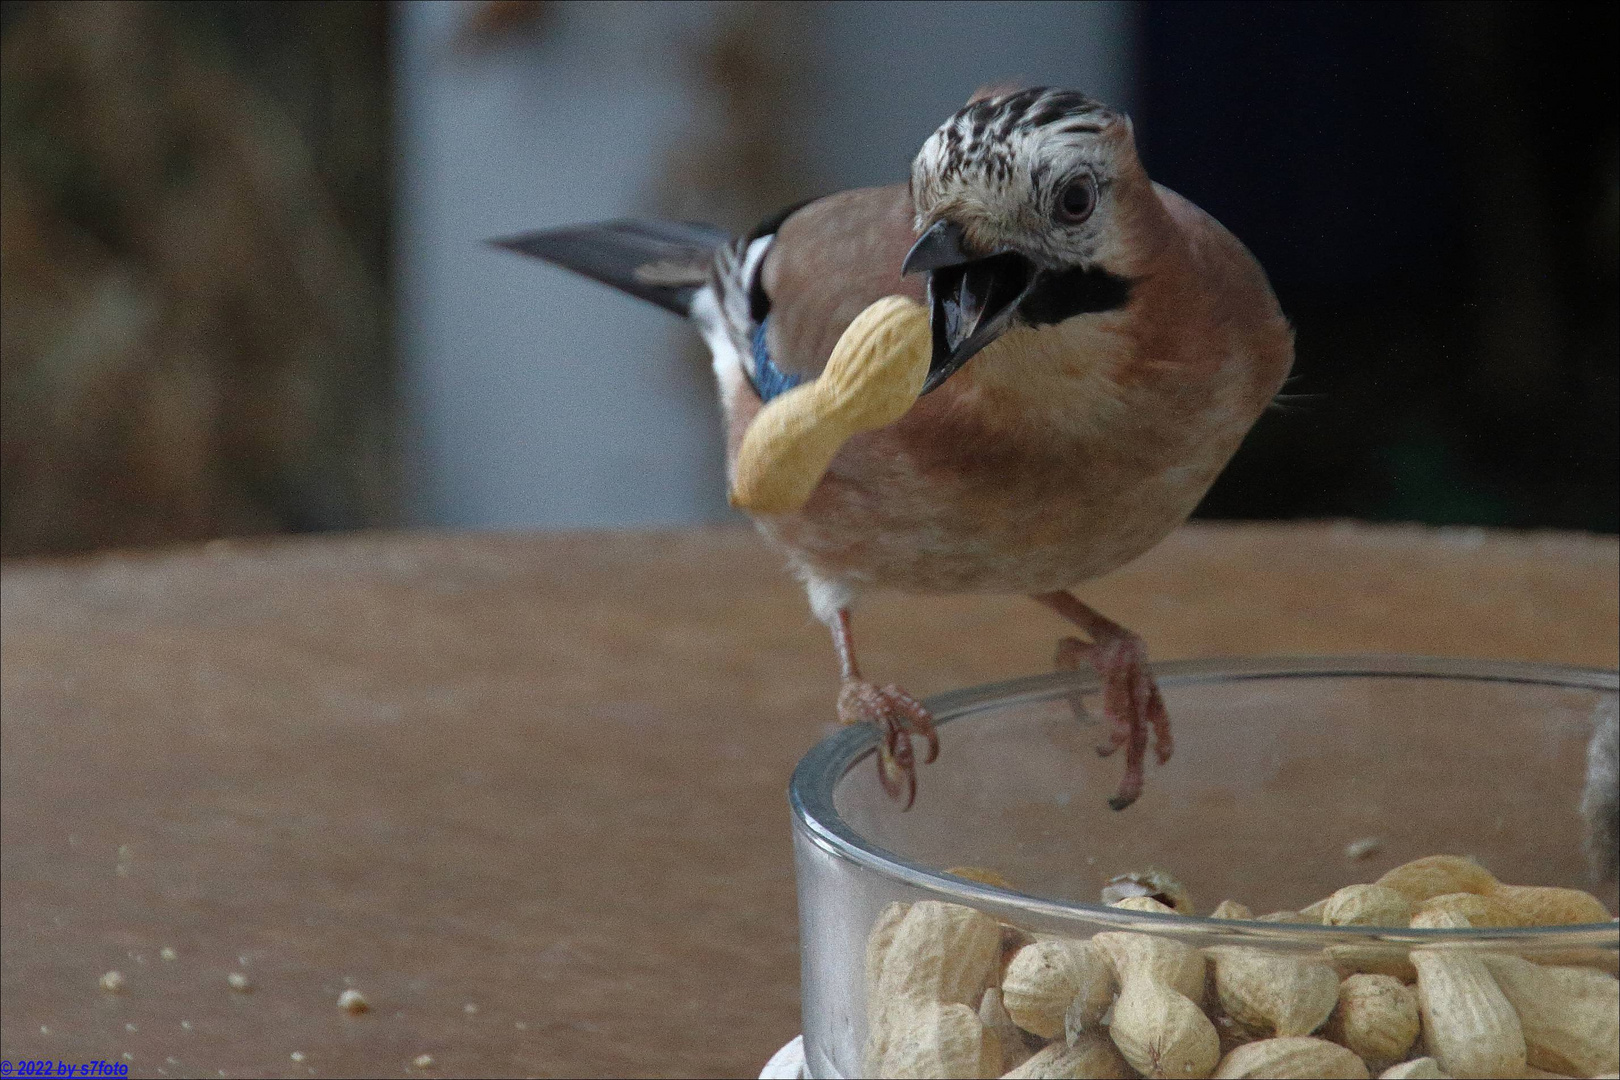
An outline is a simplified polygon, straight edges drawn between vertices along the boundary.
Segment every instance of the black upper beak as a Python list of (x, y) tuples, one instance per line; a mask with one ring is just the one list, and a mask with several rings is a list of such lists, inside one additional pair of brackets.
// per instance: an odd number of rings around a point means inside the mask
[(902, 265), (902, 273), (928, 272), (933, 351), (922, 393), (930, 392), (1009, 327), (1020, 302), (1026, 297), (1035, 283), (1035, 268), (1025, 257), (1006, 249), (979, 256), (970, 252), (962, 229), (954, 223), (943, 219), (926, 230), (909, 251)]
[(965, 235), (962, 229), (954, 223), (947, 220), (940, 220), (923, 233), (910, 249), (902, 265), (902, 276), (920, 272), (930, 272), (943, 267), (958, 265), (971, 261), (973, 256), (968, 253), (965, 246)]

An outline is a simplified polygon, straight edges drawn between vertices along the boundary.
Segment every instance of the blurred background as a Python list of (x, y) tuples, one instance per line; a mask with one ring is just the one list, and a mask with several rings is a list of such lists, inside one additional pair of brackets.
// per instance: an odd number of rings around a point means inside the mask
[(644, 527), (726, 520), (717, 412), (706, 355), (683, 324), (593, 284), (485, 246), (486, 237), (632, 213), (707, 220), (741, 231), (782, 205), (843, 187), (899, 181), (920, 142), (980, 84), (1010, 79), (1075, 87), (1132, 112), (1149, 172), (1212, 212), (1258, 254), (1298, 332), (1295, 377), (1198, 511), (1204, 517), (1337, 517), (1615, 532), (1620, 523), (1620, 283), (1615, 10), (1587, 4), (862, 3), (210, 2), (5, 0), (0, 58), (0, 556), (38, 555), (247, 535), (384, 527)]

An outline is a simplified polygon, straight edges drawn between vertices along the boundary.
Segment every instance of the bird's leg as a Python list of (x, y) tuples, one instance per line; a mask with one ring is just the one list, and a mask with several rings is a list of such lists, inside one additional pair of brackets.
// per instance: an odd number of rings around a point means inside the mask
[(903, 690), (892, 684), (881, 687), (862, 679), (854, 652), (847, 609), (839, 609), (831, 625), (834, 644), (839, 660), (842, 684), (837, 702), (838, 718), (845, 724), (868, 722), (875, 724), (882, 734), (878, 756), (879, 781), (892, 798), (904, 798), (904, 809), (910, 809), (916, 794), (916, 765), (912, 744), (912, 735), (922, 736), (928, 745), (924, 764), (933, 762), (938, 755), (939, 745), (931, 716), (923, 706)]
[(1076, 670), (1083, 660), (1094, 668), (1103, 684), (1103, 706), (1111, 727), (1108, 741), (1097, 748), (1100, 756), (1109, 756), (1122, 746), (1126, 747), (1126, 770), (1117, 793), (1108, 802), (1113, 809), (1121, 810), (1133, 803), (1142, 791), (1145, 754), (1151, 728), (1157, 758), (1161, 764), (1169, 760), (1173, 750), (1169, 721), (1159, 690), (1146, 664), (1146, 649), (1140, 637), (1095, 611), (1066, 591), (1034, 594), (1033, 598), (1081, 628), (1092, 640), (1070, 637), (1060, 640), (1055, 663), (1062, 670)]

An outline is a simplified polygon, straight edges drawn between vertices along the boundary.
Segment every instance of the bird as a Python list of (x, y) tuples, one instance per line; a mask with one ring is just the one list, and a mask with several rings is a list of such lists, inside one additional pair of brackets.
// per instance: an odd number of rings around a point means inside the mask
[(751, 421), (767, 402), (818, 377), (844, 330), (869, 304), (897, 295), (926, 306), (931, 342), (922, 395), (898, 421), (848, 440), (800, 510), (754, 516), (757, 529), (803, 583), (812, 613), (829, 628), (840, 671), (836, 717), (878, 727), (877, 771), (884, 790), (909, 809), (917, 793), (918, 739), (924, 765), (937, 759), (940, 746), (929, 709), (900, 687), (868, 679), (856, 658), (851, 615), (859, 598), (872, 592), (1025, 594), (1080, 629), (1057, 644), (1056, 669), (1091, 667), (1099, 679), (1106, 732), (1099, 755), (1125, 750), (1124, 774), (1108, 805), (1124, 810), (1142, 793), (1149, 740), (1161, 766), (1174, 750), (1169, 718), (1141, 637), (1080, 601), (1073, 590), (1146, 553), (1188, 518), (1281, 387), (1293, 363), (1294, 335), (1259, 262), (1235, 236), (1191, 201), (1150, 179), (1140, 159), (1130, 116), (1078, 92), (1046, 87), (988, 87), (977, 92), (922, 143), (905, 182), (843, 191), (788, 207), (739, 237), (709, 225), (635, 218), (540, 230), (491, 242), (602, 282), (691, 320), (709, 347), (725, 424), (728, 471)]

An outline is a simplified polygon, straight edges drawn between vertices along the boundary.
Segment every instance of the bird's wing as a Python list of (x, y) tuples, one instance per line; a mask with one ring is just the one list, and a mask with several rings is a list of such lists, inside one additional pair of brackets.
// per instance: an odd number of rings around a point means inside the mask
[(863, 309), (884, 296), (901, 294), (921, 303), (926, 301), (923, 275), (902, 278), (901, 263), (915, 239), (912, 204), (907, 184), (849, 190), (809, 203), (787, 217), (780, 225), (760, 264), (754, 308), (756, 320), (763, 317), (765, 342), (773, 364), (790, 378), (805, 379), (819, 375), (842, 333)]

